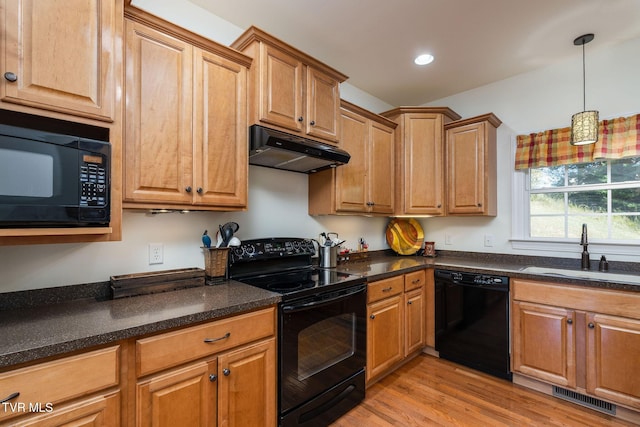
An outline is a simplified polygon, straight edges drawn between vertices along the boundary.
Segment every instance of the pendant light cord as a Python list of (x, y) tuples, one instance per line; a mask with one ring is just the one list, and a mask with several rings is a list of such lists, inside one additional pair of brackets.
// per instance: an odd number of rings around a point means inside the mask
[(585, 45), (584, 40), (582, 44), (583, 56), (583, 111), (586, 111), (586, 76), (585, 55)]

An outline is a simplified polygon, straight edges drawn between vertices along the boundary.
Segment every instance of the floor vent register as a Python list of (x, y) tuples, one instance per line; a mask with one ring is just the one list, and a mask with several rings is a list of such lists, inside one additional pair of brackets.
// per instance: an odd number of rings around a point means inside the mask
[(607, 414), (614, 415), (616, 414), (616, 405), (599, 399), (588, 396), (569, 390), (554, 386), (553, 389), (553, 396), (593, 409)]

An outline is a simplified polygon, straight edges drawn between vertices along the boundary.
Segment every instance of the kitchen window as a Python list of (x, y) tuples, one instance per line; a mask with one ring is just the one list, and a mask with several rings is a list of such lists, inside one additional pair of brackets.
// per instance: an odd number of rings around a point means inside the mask
[[(607, 246), (599, 249), (607, 253), (638, 254), (640, 245), (640, 157), (606, 160), (584, 163), (532, 168), (516, 171), (514, 182), (514, 248), (551, 250), (549, 243), (566, 243), (566, 250), (575, 252), (575, 242), (579, 242), (582, 224), (587, 223), (590, 243)], [(563, 250), (557, 246), (552, 250)]]

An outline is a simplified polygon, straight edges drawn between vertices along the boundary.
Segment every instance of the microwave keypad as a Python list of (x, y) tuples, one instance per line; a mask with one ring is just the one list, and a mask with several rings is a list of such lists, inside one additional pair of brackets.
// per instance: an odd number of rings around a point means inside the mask
[(81, 191), (80, 206), (106, 206), (107, 200), (107, 191), (106, 172), (105, 168), (93, 163), (85, 163), (81, 165), (80, 175)]

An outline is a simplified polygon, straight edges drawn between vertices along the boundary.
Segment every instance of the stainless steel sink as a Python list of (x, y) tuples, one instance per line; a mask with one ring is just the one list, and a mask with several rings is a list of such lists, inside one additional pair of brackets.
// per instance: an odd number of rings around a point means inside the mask
[(630, 283), (640, 285), (640, 275), (625, 274), (621, 274), (597, 271), (592, 271), (574, 270), (558, 268), (544, 267), (531, 266), (520, 269), (524, 273), (557, 276), (572, 278), (582, 278), (610, 282)]

